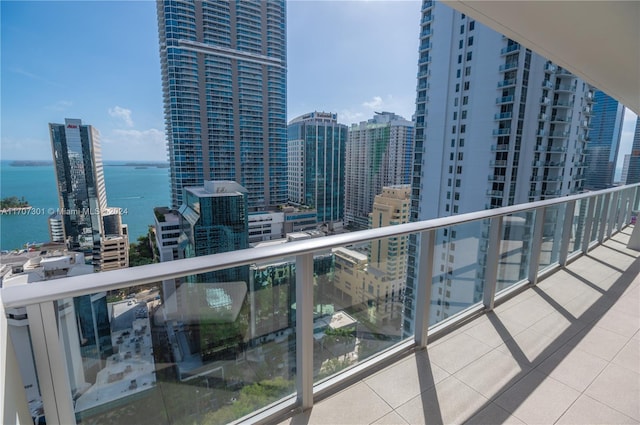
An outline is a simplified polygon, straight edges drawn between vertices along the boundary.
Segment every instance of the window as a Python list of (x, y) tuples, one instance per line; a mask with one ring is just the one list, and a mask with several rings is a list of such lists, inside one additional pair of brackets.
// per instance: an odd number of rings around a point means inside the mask
[(451, 147), (455, 147), (455, 139), (451, 139)]
[(459, 192), (455, 192), (454, 194), (454, 198), (455, 200), (459, 200), (460, 198), (460, 194)]
[(453, 116), (453, 120), (457, 120), (457, 111), (454, 111)]
[(458, 213), (458, 205), (454, 205), (453, 208), (453, 213)]
[(459, 141), (459, 145), (460, 147), (464, 147), (464, 144), (465, 140), (461, 138)]
[(462, 61), (462, 55), (458, 55), (458, 62), (456, 63), (460, 64)]
[(471, 73), (471, 67), (469, 66), (468, 65), (465, 69), (465, 76), (469, 76)]
[(462, 105), (467, 105), (468, 103), (468, 96), (464, 96), (462, 101)]
[(448, 212), (450, 211), (450, 207), (448, 203), (445, 207), (445, 211)]
[(469, 31), (470, 31), (474, 30), (475, 26), (475, 20), (474, 22), (473, 20), (469, 22)]
[(460, 84), (458, 83), (456, 83), (455, 90), (456, 93), (458, 93), (460, 89)]
[(468, 61), (472, 60), (472, 52), (467, 52), (466, 59)]
[(456, 187), (461, 187), (461, 181), (460, 179), (456, 179), (455, 186)]
[(451, 235), (452, 238), (456, 238), (457, 232), (458, 231), (452, 230)]
[(457, 107), (458, 105), (458, 98), (455, 98), (454, 101), (454, 106)]
[(462, 166), (457, 166), (456, 170), (456, 174), (462, 174)]
[(453, 172), (453, 167), (451, 164), (448, 168), (449, 175), (450, 174)]
[(452, 151), (450, 154), (450, 160), (453, 161), (454, 159), (454, 154)]
[(464, 90), (469, 90), (470, 84), (469, 80), (468, 82), (467, 80), (464, 84)]
[(461, 25), (460, 28), (460, 34), (464, 34), (464, 25)]
[(463, 40), (459, 40), (459, 49), (462, 49), (463, 47)]
[(460, 78), (461, 76), (461, 71), (459, 68), (456, 72), (456, 78)]
[(456, 125), (452, 126), (452, 133), (455, 134), (456, 132), (456, 126), (454, 126)]
[(462, 119), (466, 119), (467, 117), (467, 110), (463, 110), (461, 113), (461, 117)]
[(463, 123), (460, 127), (460, 133), (465, 133), (466, 131), (466, 125), (464, 124)]
[(446, 197), (446, 199), (449, 199), (447, 200), (451, 199), (451, 192), (447, 192)]
[(472, 36), (468, 38), (468, 42), (467, 44), (468, 46), (472, 46), (473, 45), (474, 37)]
[(452, 186), (452, 178), (451, 180), (449, 177), (447, 186), (450, 187)]
[(458, 156), (458, 161), (462, 161), (463, 159), (463, 152), (458, 152), (457, 158)]

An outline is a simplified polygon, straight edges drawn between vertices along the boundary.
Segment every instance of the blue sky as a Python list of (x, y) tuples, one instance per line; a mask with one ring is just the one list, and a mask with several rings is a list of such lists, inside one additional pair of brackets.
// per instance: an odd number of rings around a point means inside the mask
[[(1, 23), (0, 90), (0, 159), (51, 159), (47, 122), (63, 122), (65, 117), (79, 118), (100, 130), (104, 160), (166, 160), (155, 3), (151, 1), (70, 1), (16, 2), (2, 0), (0, 4)], [(297, 0), (288, 2), (288, 115), (290, 119), (313, 110), (337, 112), (340, 121), (349, 124), (370, 118), (374, 111), (388, 110), (410, 118), (414, 110), (420, 1), (309, 1)], [(621, 154), (629, 153), (635, 121), (635, 114), (626, 114)]]

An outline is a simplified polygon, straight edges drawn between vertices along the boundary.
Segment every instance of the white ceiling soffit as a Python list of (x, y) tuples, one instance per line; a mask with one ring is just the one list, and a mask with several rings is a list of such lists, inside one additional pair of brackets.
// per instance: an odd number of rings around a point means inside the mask
[(468, 0), (443, 0), (444, 3), (503, 34), (560, 65), (616, 99), (640, 115), (640, 1), (538, 1), (522, 0), (500, 1)]

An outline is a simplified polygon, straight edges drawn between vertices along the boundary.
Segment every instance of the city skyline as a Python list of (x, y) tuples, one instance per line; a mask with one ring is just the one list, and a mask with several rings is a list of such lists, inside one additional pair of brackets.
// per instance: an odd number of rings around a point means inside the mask
[[(45, 123), (59, 121), (66, 117), (81, 118), (100, 129), (105, 160), (129, 160), (145, 153), (145, 160), (168, 161), (163, 119), (155, 2), (1, 2), (2, 78), (0, 159), (49, 160), (50, 152)], [(367, 119), (376, 111), (387, 110), (410, 119), (415, 111), (419, 9), (420, 1), (390, 2), (386, 1), (360, 2), (288, 1), (287, 6), (288, 58), (288, 97), (287, 120), (313, 110), (337, 112), (339, 123), (350, 125)], [(624, 154), (630, 153), (636, 114), (626, 110), (617, 168), (621, 169)], [(375, 52), (385, 51), (386, 59), (380, 62)], [(395, 28), (393, 32), (378, 31), (382, 25)], [(99, 21), (85, 19), (92, 14), (102, 16)], [(316, 76), (314, 85), (305, 84), (310, 76)], [(74, 51), (82, 54), (73, 59)], [(60, 56), (60, 48), (68, 52)]]

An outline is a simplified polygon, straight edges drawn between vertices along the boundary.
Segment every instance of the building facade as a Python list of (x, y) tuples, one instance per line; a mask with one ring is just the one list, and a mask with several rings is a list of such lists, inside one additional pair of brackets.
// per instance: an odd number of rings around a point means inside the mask
[(229, 180), (237, 182), (247, 189), (249, 212), (260, 211), (285, 203), (287, 198), (286, 117), (286, 45), (285, 1), (239, 2), (165, 0), (157, 2), (161, 65), (165, 118), (171, 174), (171, 200), (173, 209), (183, 204), (183, 187), (200, 186), (211, 180)]
[(384, 186), (410, 184), (411, 166), (413, 159), (413, 123), (391, 112), (380, 112), (368, 121), (352, 125), (349, 129), (349, 136), (346, 148), (345, 171), (345, 225), (355, 229), (364, 229), (368, 227), (369, 219), (375, 196), (381, 192)]
[(317, 212), (317, 222), (331, 224), (335, 222), (342, 222), (344, 217), (345, 179), (345, 153), (348, 127), (337, 122), (337, 114), (316, 111), (303, 115), (292, 120), (288, 126), (288, 191), (289, 201), (295, 204), (315, 208)]
[(625, 156), (625, 161), (626, 177), (622, 182), (626, 184), (631, 184), (635, 183), (640, 182), (640, 118), (637, 118), (632, 146), (632, 150), (630, 154), (628, 160)]
[(613, 186), (615, 170), (622, 131), (625, 107), (617, 101), (601, 91), (595, 91), (588, 142), (586, 148), (585, 189), (590, 190), (599, 190), (608, 188)]
[[(528, 49), (439, 2), (424, 0), (421, 13), (416, 108), (416, 143), (412, 187), (412, 221), (416, 221), (562, 196), (582, 191), (584, 187), (585, 152), (593, 100), (593, 89), (579, 78)], [(431, 323), (442, 320), (480, 299), (482, 276), (465, 275), (466, 266), (483, 260), (486, 231), (461, 225), (458, 229), (444, 229), (437, 234), (434, 268), (439, 275), (435, 277), (432, 296)], [(406, 308), (409, 315), (413, 313), (412, 298), (415, 285), (415, 260), (419, 247), (414, 242), (410, 247)], [(408, 320), (404, 327), (411, 330), (412, 324)], [(545, 219), (554, 222), (551, 214)]]
[(98, 130), (89, 125), (82, 125), (81, 119), (65, 119), (65, 124), (49, 124), (59, 202), (58, 214), (62, 216), (64, 236), (68, 249), (82, 251), (98, 270), (109, 270), (128, 267), (128, 250), (129, 244), (127, 226), (122, 224), (120, 210), (116, 208), (108, 208), (107, 203), (100, 143)]

